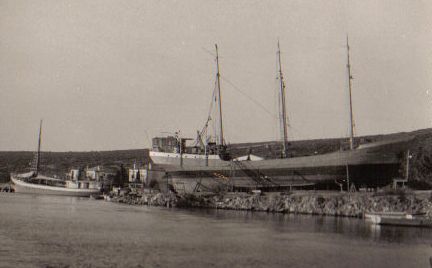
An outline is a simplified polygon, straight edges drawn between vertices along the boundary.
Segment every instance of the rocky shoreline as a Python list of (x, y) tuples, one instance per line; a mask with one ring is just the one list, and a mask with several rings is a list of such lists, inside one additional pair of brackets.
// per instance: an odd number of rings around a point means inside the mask
[(132, 205), (162, 206), (167, 207), (190, 208), (204, 208), (257, 211), (301, 214), (324, 215), (351, 217), (362, 217), (365, 212), (403, 212), (415, 214), (424, 214), (432, 219), (432, 196), (429, 194), (418, 195), (420, 194), (402, 192), (388, 193), (350, 193), (328, 192), (305, 192), (283, 193), (270, 193), (258, 194), (236, 193), (213, 194), (209, 193), (181, 194), (155, 192), (151, 193), (122, 192), (118, 194), (111, 193), (108, 199), (113, 202), (124, 203)]

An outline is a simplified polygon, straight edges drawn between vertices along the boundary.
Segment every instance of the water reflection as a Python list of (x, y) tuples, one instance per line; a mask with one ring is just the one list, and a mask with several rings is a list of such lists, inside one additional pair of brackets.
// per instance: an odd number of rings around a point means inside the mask
[(291, 231), (302, 232), (309, 232), (340, 235), (350, 239), (360, 239), (383, 243), (408, 243), (412, 244), (429, 243), (432, 241), (432, 229), (413, 227), (387, 226), (376, 225), (358, 218), (340, 217), (312, 215), (301, 215), (277, 213), (225, 210), (197, 209), (192, 210), (178, 210), (185, 214), (201, 217), (212, 218), (216, 220), (239, 222), (246, 224), (258, 223), (279, 232)]
[(79, 266), (98, 267), (208, 267), (349, 267), (428, 267), (431, 254), (432, 229), (392, 227), (380, 227), (367, 223), (360, 219), (241, 211), (213, 210), (189, 210), (134, 206), (78, 198), (37, 196), (13, 194), (0, 195), (0, 267), (41, 267), (52, 266), (75, 267), (79, 261)]

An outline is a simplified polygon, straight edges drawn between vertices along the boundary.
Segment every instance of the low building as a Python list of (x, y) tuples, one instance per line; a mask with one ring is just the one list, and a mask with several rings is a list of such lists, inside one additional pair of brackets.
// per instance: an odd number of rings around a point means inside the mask
[(99, 181), (101, 179), (100, 177), (104, 174), (101, 171), (100, 165), (95, 167), (91, 168), (86, 168), (85, 172), (86, 178), (90, 179), (91, 180), (95, 180)]
[(99, 181), (97, 182), (103, 181), (108, 178), (109, 175), (113, 175), (116, 173), (106, 168), (102, 168), (101, 166), (97, 166), (95, 167), (82, 169), (71, 169), (69, 173), (67, 173), (67, 178), (74, 181), (80, 180)]
[(146, 184), (147, 183), (148, 171), (148, 167), (146, 166), (142, 168), (137, 168), (135, 164), (134, 164), (133, 168), (129, 169), (128, 172), (128, 181), (134, 183), (132, 182), (137, 182)]
[(67, 177), (70, 179), (75, 181), (79, 179), (80, 171), (79, 169), (71, 169), (69, 173), (68, 175), (67, 173)]

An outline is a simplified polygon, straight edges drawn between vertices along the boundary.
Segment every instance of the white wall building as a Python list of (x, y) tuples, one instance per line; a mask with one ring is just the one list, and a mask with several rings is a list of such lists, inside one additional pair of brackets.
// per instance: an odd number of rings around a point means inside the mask
[(75, 181), (79, 179), (79, 173), (80, 175), (79, 169), (71, 169), (69, 175), (69, 176), (71, 180), (75, 180)]
[[(134, 167), (128, 171), (128, 181), (131, 182), (142, 182), (147, 183), (147, 168), (137, 168), (135, 164), (134, 163)], [(139, 181), (136, 180), (139, 179)], [(139, 176), (138, 174), (139, 172)]]

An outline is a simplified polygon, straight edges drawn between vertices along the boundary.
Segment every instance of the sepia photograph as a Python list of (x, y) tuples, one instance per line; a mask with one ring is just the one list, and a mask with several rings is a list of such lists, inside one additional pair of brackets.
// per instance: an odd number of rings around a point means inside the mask
[(351, 267), (432, 267), (432, 0), (15, 0), (0, 0), (0, 268), (145, 267)]

